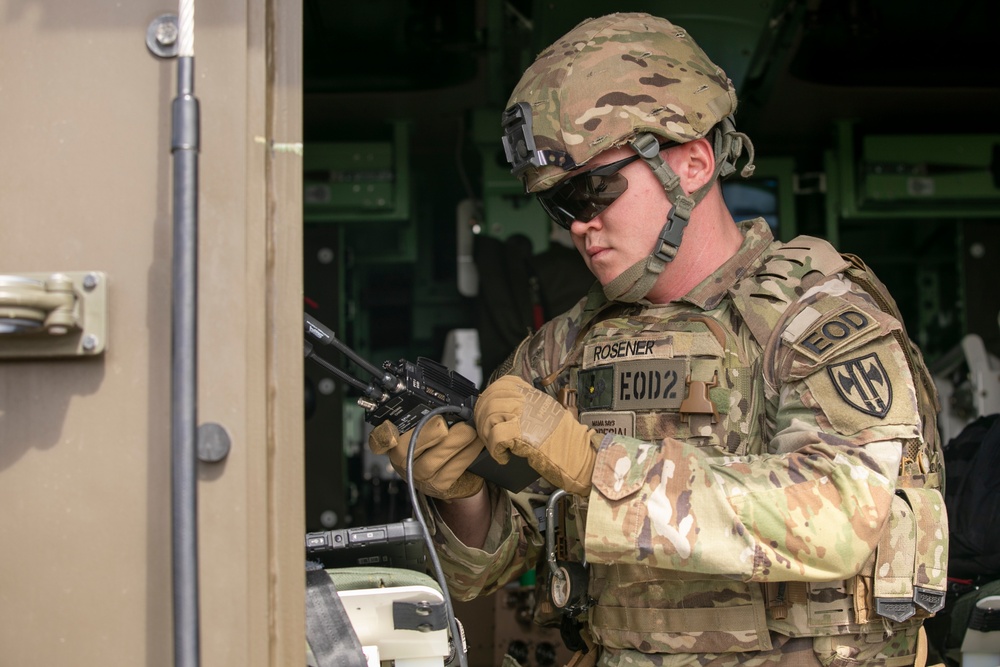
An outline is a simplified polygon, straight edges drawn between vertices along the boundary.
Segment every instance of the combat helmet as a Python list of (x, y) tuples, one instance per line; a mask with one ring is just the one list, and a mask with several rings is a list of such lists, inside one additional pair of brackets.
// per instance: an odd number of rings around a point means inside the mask
[[(650, 167), (662, 184), (672, 206), (658, 243), (650, 255), (604, 287), (607, 295), (612, 300), (637, 301), (645, 296), (668, 261), (673, 260), (692, 209), (716, 181), (732, 174), (745, 143), (751, 159), (741, 172), (745, 178), (753, 172), (753, 150), (748, 138), (735, 130), (733, 117), (737, 104), (735, 89), (723, 70), (713, 63), (682, 27), (645, 13), (619, 13), (585, 20), (537, 56), (514, 89), (502, 118), (504, 149), (514, 175), (521, 179), (528, 193), (536, 193), (551, 217), (567, 228), (575, 212), (560, 209), (559, 201), (547, 198), (567, 179), (579, 173), (591, 158), (608, 149), (629, 144)], [(676, 175), (659, 155), (662, 146), (704, 138), (713, 142), (717, 170), (708, 183), (691, 194), (685, 194)], [(585, 200), (589, 194), (575, 192), (576, 201)], [(601, 199), (595, 192), (590, 202)]]

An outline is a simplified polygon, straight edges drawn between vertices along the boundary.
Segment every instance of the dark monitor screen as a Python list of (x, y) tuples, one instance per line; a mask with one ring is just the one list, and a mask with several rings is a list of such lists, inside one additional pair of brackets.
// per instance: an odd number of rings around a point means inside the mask
[(727, 206), (736, 221), (742, 221), (757, 217), (763, 217), (766, 221), (777, 238), (779, 230), (780, 216), (779, 179), (771, 177), (723, 183), (723, 193)]

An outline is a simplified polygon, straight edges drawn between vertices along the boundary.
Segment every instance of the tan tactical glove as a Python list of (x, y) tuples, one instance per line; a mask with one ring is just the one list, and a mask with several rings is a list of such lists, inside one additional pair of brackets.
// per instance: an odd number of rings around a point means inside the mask
[(574, 494), (585, 496), (589, 494), (599, 436), (595, 431), (578, 422), (570, 412), (548, 395), (536, 389), (517, 376), (509, 375), (498, 379), (488, 386), (477, 400), (474, 409), (474, 417), (478, 432), (494, 459), (502, 464), (508, 462), (510, 453), (526, 458), (531, 467), (551, 483)]
[[(463, 498), (476, 494), (484, 484), (483, 478), (465, 471), (485, 447), (470, 424), (459, 422), (449, 428), (443, 417), (438, 415), (427, 422), (420, 432), (420, 438), (415, 448), (413, 460), (413, 481), (416, 488), (428, 496), (441, 499)], [(413, 430), (400, 435), (395, 425), (387, 421), (374, 428), (369, 437), (369, 447), (374, 454), (387, 454), (394, 468), (406, 480), (407, 451)]]

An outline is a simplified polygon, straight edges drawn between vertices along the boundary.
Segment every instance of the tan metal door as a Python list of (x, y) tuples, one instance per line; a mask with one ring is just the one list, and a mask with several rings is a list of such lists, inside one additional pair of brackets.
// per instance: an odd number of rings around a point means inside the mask
[[(159, 15), (177, 12), (177, 5), (142, 0), (4, 0), (0, 2), (0, 274), (98, 271), (107, 278), (107, 336), (102, 354), (44, 359), (0, 359), (0, 661), (1, 665), (172, 665), (170, 465), (171, 236), (171, 102), (176, 93), (176, 62), (154, 58), (145, 45), (147, 27)], [(203, 665), (304, 665), (301, 275), (301, 62), (301, 7), (294, 2), (216, 0), (197, 4), (195, 36), (195, 95), (201, 100), (198, 421), (224, 426), (233, 443), (226, 459), (199, 467), (201, 656)]]

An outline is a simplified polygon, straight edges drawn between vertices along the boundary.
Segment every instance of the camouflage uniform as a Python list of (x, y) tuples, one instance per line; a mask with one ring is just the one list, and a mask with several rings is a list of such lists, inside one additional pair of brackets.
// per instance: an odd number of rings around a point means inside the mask
[[(685, 296), (668, 304), (650, 305), (642, 299), (677, 249), (688, 215), (719, 178), (732, 174), (748, 138), (734, 130), (736, 98), (732, 83), (681, 28), (647, 14), (617, 14), (583, 22), (539, 55), (513, 92), (503, 121), (505, 153), (528, 192), (551, 193), (592, 158), (613, 147), (630, 145), (662, 183), (672, 209), (654, 252), (528, 338), (516, 351), (509, 370), (555, 397), (574, 392), (580, 421), (603, 433), (588, 498), (575, 499), (569, 531), (572, 554), (589, 564), (591, 605), (584, 618), (604, 665), (722, 665), (774, 663), (901, 666), (913, 663), (920, 620), (943, 599), (947, 552), (932, 385), (916, 350), (911, 348), (885, 289), (863, 267), (818, 239), (801, 237), (785, 245), (775, 242), (762, 219), (744, 224), (741, 250)], [(489, 487), (494, 511), (484, 550), (466, 548), (440, 521), (432, 529), (453, 594), (466, 599), (491, 592), (533, 566), (544, 549), (535, 514), (552, 489), (540, 482), (517, 496)], [(658, 151), (663, 141), (685, 142), (703, 138), (713, 146), (716, 171), (704, 186), (687, 194)], [(576, 211), (547, 209), (561, 225)]]
[[(592, 605), (585, 618), (605, 665), (722, 665), (778, 663), (800, 658), (799, 664), (895, 666), (913, 664), (918, 626), (927, 613), (911, 602), (920, 592), (943, 591), (947, 556), (938, 449), (924, 443), (935, 436), (920, 415), (921, 391), (907, 367), (914, 362), (899, 321), (884, 313), (878, 288), (875, 299), (851, 279), (853, 265), (823, 241), (805, 236), (783, 245), (774, 241), (765, 222), (758, 220), (741, 225), (744, 241), (739, 252), (684, 297), (665, 306), (608, 302), (598, 286), (587, 298), (525, 340), (514, 355), (510, 370), (555, 396), (565, 389), (576, 390), (580, 420), (605, 433), (597, 457), (590, 497), (576, 499), (577, 555), (589, 562)], [(484, 550), (465, 548), (439, 520), (432, 528), (453, 594), (464, 600), (490, 592), (534, 566), (544, 548), (534, 511), (552, 489), (541, 482), (514, 496), (491, 487), (493, 521)], [(918, 612), (899, 623), (874, 614), (874, 597)]]

